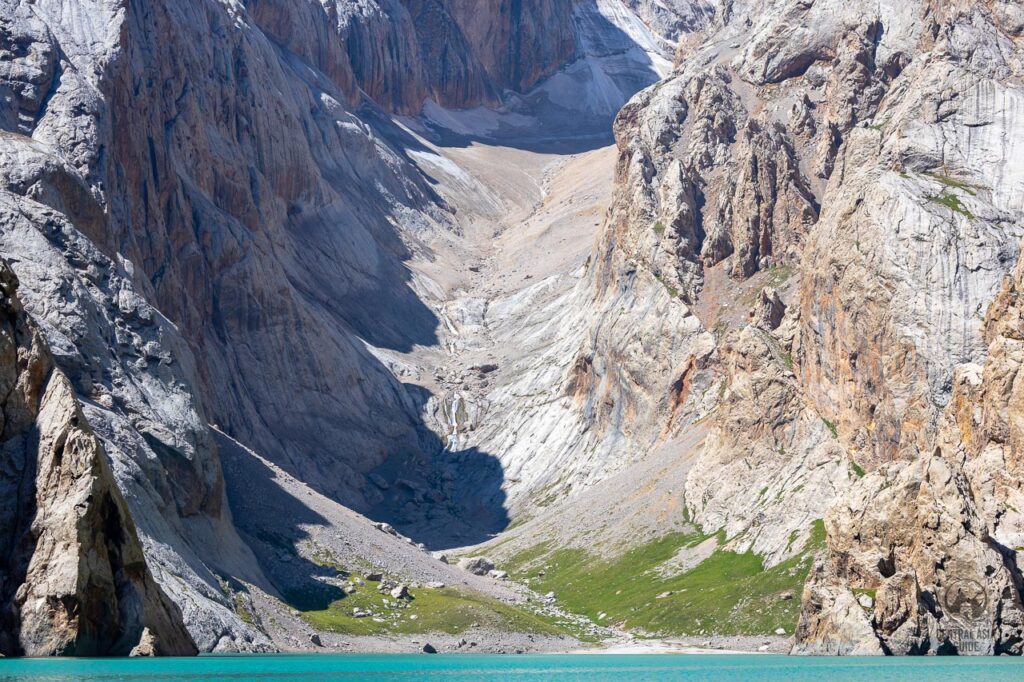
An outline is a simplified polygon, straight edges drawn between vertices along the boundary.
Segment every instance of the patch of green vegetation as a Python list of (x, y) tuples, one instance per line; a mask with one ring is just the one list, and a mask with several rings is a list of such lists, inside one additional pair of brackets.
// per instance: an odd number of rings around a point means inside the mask
[(553, 551), (550, 541), (546, 541), (522, 550), (508, 557), (507, 561), (501, 562), (507, 571), (510, 566), (515, 573), (524, 574), (528, 567), (537, 566), (542, 559)]
[(237, 581), (216, 575), (216, 579), (220, 590), (223, 594), (231, 600), (234, 611), (242, 621), (248, 624), (254, 623), (254, 618), (252, 613), (243, 593), (245, 588)]
[(571, 485), (564, 487), (562, 479), (549, 483), (538, 490), (532, 497), (536, 506), (542, 508), (549, 506), (559, 500), (564, 498), (572, 489)]
[(728, 380), (725, 378), (723, 378), (719, 385), (717, 399), (718, 402), (721, 402), (725, 395), (727, 391), (728, 387)]
[(826, 427), (830, 432), (834, 438), (838, 438), (838, 429), (836, 423), (822, 416), (822, 421)]
[[(930, 202), (946, 207), (955, 213), (961, 214), (969, 219), (974, 219), (974, 215), (965, 206), (961, 198), (951, 191), (945, 191), (939, 194), (930, 195), (925, 198)], [(985, 188), (958, 179), (934, 173), (924, 173), (925, 176), (951, 190), (963, 192), (970, 196), (976, 196), (978, 191)]]
[(712, 332), (717, 339), (723, 338), (728, 332), (730, 328), (729, 322), (723, 319), (718, 319), (712, 328)]
[(850, 460), (850, 468), (856, 477), (861, 478), (865, 477), (865, 471), (856, 461)]
[(659, 274), (655, 274), (656, 279), (663, 285), (670, 296), (674, 298), (679, 298), (679, 292), (677, 288), (668, 282)]
[(793, 361), (791, 353), (784, 351), (777, 339), (764, 331), (758, 330), (762, 339), (771, 349), (773, 357), (780, 361), (789, 371), (793, 371)]
[[(540, 549), (514, 557), (505, 567), (517, 578), (531, 578), (531, 587), (542, 592), (553, 591), (560, 606), (597, 621), (599, 613), (607, 614), (600, 622), (616, 623), (624, 628), (661, 636), (711, 634), (768, 634), (780, 627), (792, 633), (799, 613), (799, 600), (780, 598), (784, 592), (798, 593), (812, 564), (813, 556), (824, 545), (824, 526), (818, 520), (811, 530), (811, 540), (802, 553), (766, 570), (759, 555), (718, 549), (698, 565), (683, 573), (673, 574), (668, 566), (658, 570), (682, 549), (694, 547), (711, 536), (695, 533), (675, 533), (664, 536), (628, 551), (615, 558), (598, 557), (583, 549), (563, 549), (546, 553)], [(724, 533), (718, 533), (719, 544), (725, 543)]]
[(887, 118), (887, 119), (879, 123), (875, 123), (867, 124), (866, 127), (871, 130), (882, 132), (889, 123), (891, 119)]
[(519, 513), (521, 514), (514, 518), (504, 530), (509, 531), (526, 524), (528, 522), (534, 517), (525, 513)]
[(789, 552), (793, 545), (799, 537), (799, 532), (795, 530), (791, 532), (791, 533), (788, 539), (786, 548), (786, 552)]
[[(300, 616), (315, 629), (353, 635), (416, 634), (432, 632), (459, 634), (478, 626), (508, 631), (557, 635), (563, 634), (580, 635), (570, 623), (557, 621), (525, 606), (510, 605), (480, 594), (449, 587), (440, 589), (416, 589), (411, 591), (413, 598), (407, 601), (394, 599), (387, 593), (379, 593), (376, 582), (357, 586), (356, 591), (333, 602), (327, 608), (303, 611)], [(357, 617), (353, 614), (358, 610), (372, 615)]]
[(973, 185), (957, 179), (933, 173), (924, 173), (930, 178), (947, 187), (964, 191), (972, 196), (976, 196), (978, 190), (984, 188), (978, 185)]
[(974, 215), (966, 208), (958, 197), (952, 194), (946, 193), (939, 195), (930, 195), (926, 197), (928, 201), (945, 207), (950, 209), (956, 213), (963, 215), (969, 219), (973, 219)]
[(254, 619), (247, 604), (241, 594), (236, 592), (233, 596), (234, 611), (242, 621), (248, 624), (253, 624)]
[(316, 565), (323, 567), (332, 569), (341, 577), (345, 578), (349, 577), (350, 572), (341, 562), (329, 549), (319, 546), (315, 546), (311, 559)]
[(876, 589), (855, 588), (851, 591), (858, 597), (863, 594), (868, 595), (873, 601), (876, 600)]
[(665, 230), (665, 226), (661, 220), (655, 222), (653, 229), (654, 233), (659, 236), (659, 237), (663, 235)]
[(826, 532), (823, 520), (821, 519), (815, 519), (812, 523), (811, 535), (808, 547), (816, 549), (824, 548), (826, 539)]
[(776, 265), (768, 269), (768, 284), (773, 287), (778, 287), (785, 283), (794, 274), (794, 269), (788, 265)]

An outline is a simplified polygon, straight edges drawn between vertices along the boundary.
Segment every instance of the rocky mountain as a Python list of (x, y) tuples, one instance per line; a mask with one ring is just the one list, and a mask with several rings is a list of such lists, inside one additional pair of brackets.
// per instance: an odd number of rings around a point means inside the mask
[[(946, 426), (950, 405), (961, 404), (960, 425), (980, 420), (955, 389), (970, 375), (982, 387), (987, 311), (1016, 262), (1022, 226), (1016, 146), (1021, 136), (1015, 106), (1020, 65), (1020, 10), (1009, 3), (865, 5), (779, 2), (734, 4), (702, 33), (682, 41), (675, 72), (628, 103), (616, 118), (618, 157), (614, 200), (584, 283), (595, 318), (555, 390), (563, 395), (578, 437), (518, 507), (531, 521), (513, 529), (489, 550), (534, 576), (567, 557), (537, 547), (599, 548), (591, 562), (621, 554), (621, 544), (676, 531), (684, 535), (651, 571), (689, 565), (723, 566), (725, 557), (758, 556), (764, 570), (749, 593), (724, 597), (734, 631), (771, 631), (757, 614), (768, 613), (785, 627), (797, 606), (780, 608), (778, 574), (807, 571), (822, 539), (828, 546), (805, 591), (796, 650), (819, 653), (1017, 653), (1020, 591), (1014, 535), (996, 540), (1014, 485), (996, 489), (1009, 467), (996, 455), (976, 474)], [(612, 616), (665, 629), (668, 615), (639, 601), (630, 609), (599, 601)], [(966, 628), (946, 598), (968, 584), (977, 612)], [(670, 580), (648, 590), (683, 611), (698, 600), (667, 596)], [(605, 505), (604, 494), (637, 506), (629, 517)], [(709, 634), (687, 622), (677, 622), (676, 633)], [(536, 512), (555, 490), (569, 499)], [(930, 470), (944, 482), (924, 492)], [(946, 517), (924, 515), (934, 504)], [(550, 409), (531, 426), (553, 420)], [(548, 586), (574, 589), (545, 577)]]
[[(481, 645), (496, 650), (568, 646), (563, 638), (635, 632), (702, 637), (783, 633), (773, 646), (813, 653), (1019, 653), (1022, 578), (1017, 563), (1015, 402), (1024, 175), (1020, 110), (1024, 10), (1015, 1), (635, 0), (266, 0), (181, 2), (0, 0), (0, 245), (9, 311), (3, 478), (12, 492), (0, 518), (11, 549), (1, 585), (2, 653), (162, 653), (396, 646), (403, 636), (431, 631), (424, 603), (445, 614), (473, 610)], [(498, 566), (466, 572), (430, 553), (487, 554)], [(602, 593), (611, 573), (644, 587)], [(63, 580), (45, 573), (51, 564), (77, 568)]]

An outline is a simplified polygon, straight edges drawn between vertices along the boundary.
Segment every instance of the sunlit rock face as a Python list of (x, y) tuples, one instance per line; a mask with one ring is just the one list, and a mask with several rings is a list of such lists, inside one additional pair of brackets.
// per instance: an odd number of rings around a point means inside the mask
[[(850, 188), (864, 182), (864, 189), (836, 200), (831, 232), (814, 248), (827, 268), (804, 288), (806, 373), (818, 404), (838, 415), (839, 429), (858, 459), (871, 465), (897, 460), (863, 479), (828, 513), (829, 551), (807, 585), (800, 634), (803, 651), (873, 649), (893, 653), (1019, 653), (1021, 610), (1015, 522), (997, 510), (1014, 506), (1017, 450), (1004, 425), (1014, 410), (1005, 372), (1015, 374), (1012, 351), (1020, 273), (1007, 274), (1018, 257), (1022, 209), (1017, 188), (1024, 179), (1012, 150), (1021, 145), (1021, 122), (1014, 113), (1021, 95), (1010, 79), (1021, 70), (1020, 30), (1007, 23), (1002, 5), (950, 4), (926, 13), (930, 34), (920, 39), (929, 56), (909, 62), (903, 76), (914, 79), (888, 95), (878, 116), (888, 117), (880, 147), (864, 133), (848, 142), (843, 167)], [(852, 591), (877, 590), (874, 609), (849, 609)]]
[[(953, 630), (928, 633), (939, 607), (900, 631), (901, 645), (885, 640), (906, 618), (882, 622), (881, 610), (863, 617), (853, 589), (876, 589), (883, 575), (867, 581), (846, 563), (847, 552), (865, 552), (867, 528), (919, 504), (916, 481), (932, 472), (944, 482), (927, 493), (972, 522), (978, 545), (956, 576), (977, 581), (1010, 560), (1003, 576), (1007, 596), (988, 595), (995, 613), (1009, 614), (979, 651), (1014, 650), (1019, 581), (1012, 546), (989, 542), (972, 502), (956, 502), (970, 481), (970, 468), (955, 456), (934, 454), (964, 369), (982, 363), (988, 353), (985, 314), (1016, 261), (1022, 232), (1017, 149), (1021, 142), (1015, 79), (1022, 66), (1016, 12), (999, 3), (897, 3), (881, 8), (849, 3), (747, 3), (722, 16), (699, 40), (683, 42), (674, 74), (636, 96), (620, 113), (615, 126), (620, 149), (616, 193), (593, 271), (598, 292), (640, 291), (642, 281), (718, 337), (711, 355), (690, 341), (664, 360), (648, 346), (631, 358), (614, 345), (667, 337), (645, 329), (604, 328), (595, 336), (598, 353), (583, 355), (589, 377), (583, 385), (606, 391), (602, 406), (646, 405), (631, 414), (620, 434), (658, 413), (652, 423), (677, 425), (680, 408), (666, 398), (679, 395), (697, 416), (700, 400), (711, 403), (710, 431), (686, 474), (686, 501), (694, 520), (709, 532), (723, 527), (733, 549), (759, 552), (770, 565), (800, 550), (814, 519), (826, 517), (830, 565), (805, 599), (805, 624), (799, 632), (802, 650), (908, 652), (955, 648)], [(884, 484), (871, 471), (895, 460), (905, 483), (881, 494), (864, 486)], [(933, 595), (944, 583), (922, 576), (924, 554), (899, 570)], [(759, 309), (756, 291), (766, 283), (779, 290), (784, 315)], [(679, 390), (696, 376), (690, 367), (703, 368), (714, 391)], [(944, 535), (929, 540), (937, 548), (957, 541)], [(742, 293), (747, 282), (759, 283), (748, 297)]]
[[(911, 653), (1020, 654), (1024, 616), (1016, 554), (1024, 527), (1016, 507), (1022, 495), (1020, 370), (1024, 357), (1024, 321), (1020, 297), (1024, 268), (1019, 265), (990, 306), (983, 329), (989, 352), (982, 365), (964, 364), (955, 371), (953, 395), (943, 415), (934, 450), (915, 459), (888, 464), (858, 482), (826, 516), (829, 539), (827, 556), (816, 566), (805, 589), (798, 650), (804, 653)], [(874, 594), (871, 603), (858, 603), (856, 596)]]

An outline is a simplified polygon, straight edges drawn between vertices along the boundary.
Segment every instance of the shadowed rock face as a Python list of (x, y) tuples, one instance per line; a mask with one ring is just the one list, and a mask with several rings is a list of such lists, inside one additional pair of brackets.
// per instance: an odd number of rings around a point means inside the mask
[(17, 280), (6, 264), (0, 264), (0, 377), (2, 384), (2, 450), (0, 454), (0, 576), (0, 651), (5, 655), (62, 655), (91, 656), (126, 655), (142, 642), (150, 655), (192, 655), (197, 649), (182, 621), (181, 611), (156, 584), (149, 570), (131, 516), (108, 465), (99, 439), (93, 434), (65, 376), (54, 365), (47, 346), (25, 314), (16, 295)]
[[(345, 93), (290, 54), (280, 55), (252, 18), (235, 23), (223, 7), (174, 3), (128, 14), (126, 40), (106, 87), (116, 135), (110, 137), (109, 181), (117, 218), (109, 225), (116, 250), (137, 265), (159, 309), (175, 322), (198, 355), (197, 387), (214, 423), (245, 442), (256, 444), (305, 478), (315, 473), (326, 493), (360, 508), (361, 473), (381, 462), (389, 454), (421, 449), (414, 404), (400, 383), (368, 353), (360, 337), (373, 345), (398, 350), (434, 342), (436, 318), (409, 286), (409, 274), (400, 263), (412, 254), (397, 226), (407, 220), (409, 229), (431, 229), (432, 190), (406, 158), (345, 107)], [(180, 36), (178, 42), (161, 39), (168, 34)], [(282, 395), (306, 397), (281, 402)], [(289, 3), (292, 12), (305, 4)], [(146, 107), (131, 105), (140, 97)]]
[(428, 93), (437, 103), (454, 108), (464, 108), (480, 104), (500, 103), (503, 91), (526, 92), (567, 62), (577, 51), (571, 18), (573, 3), (554, 0), (502, 0), (490, 3), (485, 11), (474, 0), (403, 0), (416, 27), (416, 35), (422, 51)]
[(257, 26), (275, 42), (326, 74), (353, 105), (360, 101), (360, 90), (385, 109), (400, 113), (417, 114), (428, 97), (445, 107), (460, 108), (500, 104), (505, 91), (525, 92), (567, 62), (577, 51), (570, 19), (573, 2), (549, 0), (500, 0), (484, 6), (468, 0), (334, 0), (324, 3), (305, 0), (250, 0), (245, 7)]

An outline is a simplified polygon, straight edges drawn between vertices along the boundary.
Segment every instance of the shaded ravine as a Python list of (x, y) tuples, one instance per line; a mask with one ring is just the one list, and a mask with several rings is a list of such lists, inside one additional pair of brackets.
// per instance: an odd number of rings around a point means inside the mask
[[(489, 207), (463, 195), (456, 214), (470, 216), (462, 225), (463, 239), (434, 255), (450, 266), (445, 273), (445, 294), (434, 303), (440, 319), (439, 344), (421, 348), (401, 357), (421, 369), (419, 383), (406, 383), (406, 390), (419, 393), (426, 422), (441, 442), (430, 461), (390, 459), (372, 472), (371, 481), (381, 482), (381, 500), (368, 515), (392, 523), (404, 533), (434, 549), (477, 544), (503, 530), (511, 520), (504, 504), (509, 481), (500, 458), (489, 454), (474, 433), (503, 417), (492, 413), (490, 393), (503, 391), (519, 378), (507, 370), (517, 353), (531, 353), (529, 338), (507, 347), (494, 328), (507, 328), (532, 311), (517, 302), (543, 279), (567, 294), (579, 283), (572, 273), (585, 262), (610, 193), (614, 155), (610, 147), (580, 154), (540, 153), (477, 143), (468, 148), (435, 147), (434, 153), (467, 172), (488, 191), (476, 195), (500, 202), (501, 212), (488, 215)], [(566, 175), (582, 171), (598, 177), (596, 190), (585, 175), (582, 193), (551, 191)], [(550, 263), (531, 257), (539, 239), (541, 244), (557, 246), (549, 252)], [(415, 512), (402, 502), (408, 492), (429, 502)], [(563, 211), (568, 206), (581, 216), (545, 220), (542, 214)], [(416, 466), (428, 466), (431, 472), (419, 486), (415, 476)], [(412, 269), (429, 268), (431, 264), (411, 262)], [(515, 186), (514, 196), (501, 188)], [(430, 500), (440, 490), (445, 498)]]

